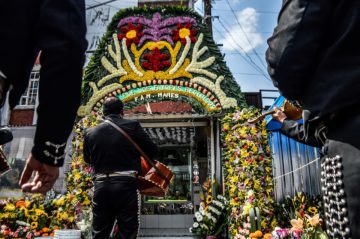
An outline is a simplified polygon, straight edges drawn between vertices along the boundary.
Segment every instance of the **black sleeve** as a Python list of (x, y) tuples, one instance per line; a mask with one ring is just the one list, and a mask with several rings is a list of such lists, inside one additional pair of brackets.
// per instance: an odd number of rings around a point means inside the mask
[(285, 97), (291, 100), (301, 100), (308, 86), (309, 81), (313, 80), (312, 77), (317, 65), (317, 61), (321, 53), (321, 47), (325, 45), (326, 39), (326, 33), (331, 27), (328, 22), (332, 12), (331, 11), (335, 1), (323, 0), (287, 0), (283, 5), (278, 20), (278, 24), (274, 31), (273, 35), (268, 40), (268, 49), (266, 53), (266, 58), (268, 65), (268, 72), (272, 79), (275, 85)]
[(40, 74), (39, 97), (39, 105), (37, 109), (38, 116), (37, 125), (32, 152), (36, 159), (43, 163), (59, 167), (63, 165), (64, 157), (64, 151), (67, 139), (72, 131), (77, 110), (80, 104), (82, 74), (85, 57), (85, 52), (87, 45), (85, 36), (86, 30), (84, 0), (65, 0), (63, 1), (42, 1), (41, 12), (39, 19), (39, 25), (37, 29), (38, 46), (42, 51), (40, 58), (41, 65)]
[(83, 144), (83, 151), (84, 161), (89, 164), (91, 164), (90, 150), (89, 146), (88, 141), (87, 133), (85, 132)]
[(305, 135), (304, 125), (294, 120), (285, 119), (282, 125), (281, 129), (281, 133), (301, 143), (302, 143), (315, 147), (320, 147), (323, 145), (317, 141), (315, 137), (311, 136), (311, 137)]
[(136, 122), (135, 128), (134, 139), (137, 144), (138, 142), (138, 144), (147, 155), (151, 159), (152, 159), (156, 156), (158, 152), (158, 148), (156, 144), (152, 141), (148, 135), (141, 126), (139, 122)]

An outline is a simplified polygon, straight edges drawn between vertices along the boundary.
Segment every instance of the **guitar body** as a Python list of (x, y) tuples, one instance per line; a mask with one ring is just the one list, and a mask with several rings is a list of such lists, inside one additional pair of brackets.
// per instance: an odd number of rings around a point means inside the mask
[(159, 162), (155, 160), (155, 165), (162, 173), (165, 178), (160, 175), (155, 168), (150, 165), (142, 156), (141, 159), (141, 165), (142, 173), (138, 176), (139, 184), (139, 190), (142, 195), (152, 196), (159, 197), (164, 197), (169, 187), (170, 182), (174, 174), (170, 168)]

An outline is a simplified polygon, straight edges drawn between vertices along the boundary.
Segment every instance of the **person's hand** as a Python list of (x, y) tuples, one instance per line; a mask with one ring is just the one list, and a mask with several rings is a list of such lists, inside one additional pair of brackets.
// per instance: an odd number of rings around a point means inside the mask
[[(51, 189), (59, 176), (59, 168), (54, 166), (47, 165), (40, 162), (31, 154), (30, 154), (26, 162), (26, 164), (21, 176), (19, 183), (21, 187), (23, 192), (41, 193), (45, 193)], [(35, 175), (32, 182), (28, 182), (32, 175), (35, 171)]]
[(284, 121), (287, 117), (285, 113), (279, 109), (275, 107), (274, 108), (275, 113), (272, 114), (272, 116), (273, 118), (281, 123), (285, 122)]

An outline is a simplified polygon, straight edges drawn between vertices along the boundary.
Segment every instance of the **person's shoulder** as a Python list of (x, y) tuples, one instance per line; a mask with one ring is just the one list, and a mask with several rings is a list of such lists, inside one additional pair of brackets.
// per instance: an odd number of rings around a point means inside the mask
[(138, 121), (129, 119), (125, 119), (123, 118), (121, 123), (123, 124), (130, 125), (135, 125), (133, 126), (139, 125), (139, 122)]
[(98, 125), (88, 128), (85, 129), (85, 135), (88, 135), (94, 132), (95, 132), (100, 129), (106, 126), (104, 122), (99, 123)]

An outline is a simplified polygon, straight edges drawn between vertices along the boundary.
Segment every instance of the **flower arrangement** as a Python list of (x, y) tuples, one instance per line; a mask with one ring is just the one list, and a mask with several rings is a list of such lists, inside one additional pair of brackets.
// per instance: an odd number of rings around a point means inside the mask
[(284, 201), (276, 205), (276, 215), (278, 219), (280, 227), (276, 227), (272, 234), (272, 239), (327, 239), (328, 237), (321, 227), (323, 227), (322, 222), (320, 215), (322, 215), (322, 211), (321, 196), (310, 196), (302, 192), (298, 192), (294, 197), (287, 196)]
[(11, 238), (32, 238), (40, 236), (46, 236), (53, 235), (54, 230), (58, 229), (58, 227), (52, 224), (51, 211), (53, 210), (51, 197), (44, 197), (41, 195), (36, 194), (30, 197), (18, 200), (8, 199), (5, 201), (0, 202), (0, 238), (10, 239)]
[[(226, 115), (223, 120), (223, 132), (222, 136), (223, 142), (223, 155), (224, 161), (226, 196), (229, 198), (231, 211), (229, 227), (230, 237), (236, 239), (259, 238), (269, 238), (271, 230), (276, 226), (276, 221), (274, 217), (274, 209), (273, 188), (272, 171), (271, 154), (264, 122), (253, 124), (246, 122), (250, 119), (258, 115), (258, 110), (251, 108), (245, 108), (241, 110), (237, 109), (233, 112)], [(249, 213), (257, 207), (260, 215), (255, 222)], [(254, 223), (257, 225), (252, 227)]]
[(40, 236), (44, 236), (53, 235), (54, 230), (59, 229), (76, 229), (80, 228), (85, 234), (89, 235), (89, 228), (91, 225), (91, 213), (92, 181), (91, 168), (85, 164), (82, 151), (83, 147), (83, 137), (84, 129), (90, 127), (97, 125), (100, 119), (95, 112), (79, 121), (75, 128), (75, 135), (72, 144), (73, 148), (72, 155), (72, 160), (70, 164), (70, 169), (66, 176), (68, 190), (66, 194), (57, 194), (52, 191), (45, 196), (37, 194), (30, 197), (18, 200), (9, 199), (0, 203), (0, 238), (32, 238)]
[[(192, 105), (196, 112), (209, 114), (222, 109), (228, 109), (238, 105), (245, 106), (245, 100), (239, 88), (225, 64), (218, 48), (212, 39), (200, 16), (191, 10), (180, 7), (163, 7), (161, 8), (136, 8), (123, 10), (115, 15), (91, 60), (85, 72), (83, 92), (84, 98), (78, 112), (79, 116), (86, 116), (101, 105), (101, 99), (116, 91), (115, 96), (121, 96), (128, 87), (132, 89), (138, 88), (143, 89), (143, 94), (150, 94), (149, 90), (156, 93), (163, 93), (168, 92), (156, 87), (152, 89), (145, 89), (146, 85), (137, 84), (149, 80), (157, 82), (152, 85), (158, 85), (158, 81), (178, 81), (182, 83), (181, 87), (189, 90), (176, 91), (181, 97), (177, 100), (182, 100)], [(130, 108), (149, 101), (147, 99), (135, 101), (137, 91), (127, 91), (128, 96), (125, 100)], [(189, 87), (189, 83), (197, 84), (199, 87), (193, 89)], [(210, 104), (206, 103), (210, 100)]]
[(222, 234), (224, 229), (227, 224), (227, 217), (228, 213), (227, 212), (228, 202), (226, 198), (221, 195), (217, 195), (214, 199), (210, 194), (206, 198), (206, 203), (201, 203), (199, 209), (195, 214), (194, 222), (192, 226), (189, 230), (193, 233), (200, 236), (218, 236)]

